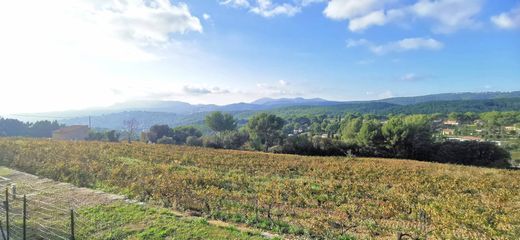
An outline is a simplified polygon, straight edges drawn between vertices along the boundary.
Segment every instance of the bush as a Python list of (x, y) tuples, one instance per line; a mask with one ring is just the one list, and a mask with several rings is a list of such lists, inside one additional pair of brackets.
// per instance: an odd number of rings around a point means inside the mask
[(327, 138), (315, 137), (311, 138), (306, 135), (299, 135), (297, 136), (291, 136), (286, 139), (282, 147), (277, 149), (276, 148), (277, 152), (290, 154), (294, 154), (316, 156), (344, 156), (351, 155), (358, 152), (358, 147), (353, 144), (348, 144), (344, 142)]
[(156, 143), (161, 144), (174, 144), (175, 142), (173, 138), (172, 137), (168, 137), (164, 136), (156, 141), (158, 142)]
[(201, 131), (196, 128), (192, 126), (180, 126), (182, 127), (177, 127), (172, 129), (172, 133), (171, 137), (173, 138), (175, 144), (184, 144), (187, 142), (187, 138), (191, 136), (196, 137), (201, 137), (202, 135)]
[(247, 132), (231, 131), (221, 132), (220, 136), (216, 136), (219, 138), (223, 148), (228, 149), (241, 149), (249, 139), (249, 135)]
[(202, 139), (202, 143), (204, 147), (212, 148), (216, 148), (218, 149), (223, 148), (223, 144), (221, 140), (218, 136), (214, 135), (210, 135), (212, 136), (204, 136)]
[(511, 156), (509, 152), (493, 143), (471, 141), (465, 142), (449, 141), (447, 142), (441, 143), (436, 146), (436, 153), (433, 159), (434, 161), (442, 163), (453, 163), (458, 164), (479, 166), (494, 167), (509, 167)]
[(198, 147), (203, 146), (203, 142), (201, 138), (200, 137), (190, 136), (186, 138), (186, 144), (189, 146), (196, 146)]

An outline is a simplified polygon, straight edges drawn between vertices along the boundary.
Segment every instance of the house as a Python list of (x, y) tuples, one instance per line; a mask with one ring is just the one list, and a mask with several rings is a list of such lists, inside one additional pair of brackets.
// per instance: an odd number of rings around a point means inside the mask
[(450, 136), (455, 134), (455, 130), (453, 129), (443, 129), (442, 131), (442, 135), (446, 136)]
[(504, 129), (509, 132), (517, 131), (519, 129), (515, 126), (505, 126)]
[(469, 136), (463, 136), (461, 137), (456, 137), (448, 138), (448, 140), (464, 142), (467, 141), (474, 141), (483, 142), (483, 139), (481, 137)]
[(59, 140), (85, 140), (89, 135), (89, 127), (85, 125), (72, 125), (74, 126), (70, 126), (66, 127), (53, 131), (52, 135), (52, 139)]
[(454, 126), (458, 126), (460, 123), (456, 120), (447, 120), (442, 123), (445, 125)]

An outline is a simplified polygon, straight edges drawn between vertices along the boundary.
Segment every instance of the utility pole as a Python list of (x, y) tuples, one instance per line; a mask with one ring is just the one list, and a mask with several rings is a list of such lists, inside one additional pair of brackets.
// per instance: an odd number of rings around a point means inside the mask
[(23, 240), (24, 240), (28, 239), (26, 237), (27, 221), (27, 201), (26, 196), (24, 193), (23, 200)]
[(5, 203), (6, 221), (6, 240), (10, 240), (10, 226), (9, 209), (9, 191), (7, 187), (5, 190), (6, 197), (5, 195), (5, 200), (4, 205)]

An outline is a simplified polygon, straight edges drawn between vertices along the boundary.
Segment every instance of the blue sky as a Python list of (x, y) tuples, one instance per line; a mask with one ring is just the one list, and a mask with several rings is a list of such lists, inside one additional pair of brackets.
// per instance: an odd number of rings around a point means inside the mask
[[(0, 3), (0, 26), (7, 37), (0, 40), (0, 63), (8, 70), (1, 73), (0, 113), (37, 112), (104, 106), (127, 100), (179, 100), (194, 103), (211, 103), (224, 104), (252, 100), (262, 97), (318, 97), (335, 100), (361, 100), (451, 92), (511, 91), (520, 89), (520, 1), (506, 0), (293, 0), (276, 1), (262, 0), (193, 0), (179, 1), (157, 0), (59, 0), (48, 2), (22, 0)], [(19, 103), (13, 104), (8, 100), (19, 98)]]

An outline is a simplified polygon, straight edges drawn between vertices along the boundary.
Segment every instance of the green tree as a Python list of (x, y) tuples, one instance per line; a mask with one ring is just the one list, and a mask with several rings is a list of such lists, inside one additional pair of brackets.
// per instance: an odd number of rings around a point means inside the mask
[(386, 146), (393, 156), (391, 157), (404, 158), (408, 158), (422, 160), (429, 158), (431, 146), (433, 142), (430, 118), (425, 115), (411, 115), (406, 117), (400, 116), (396, 116), (389, 119), (382, 127), (382, 133), (385, 139)]
[(171, 128), (167, 125), (153, 125), (150, 129), (148, 135), (148, 140), (154, 143), (156, 143), (158, 139), (160, 139), (164, 137), (171, 137), (173, 133)]
[(185, 144), (188, 137), (192, 136), (193, 137), (201, 137), (202, 135), (201, 131), (196, 128), (192, 126), (180, 126), (182, 127), (177, 127), (173, 129), (172, 130), (172, 136), (171, 136), (173, 139), (175, 144)]
[(113, 130), (109, 131), (105, 133), (106, 137), (109, 142), (118, 142), (120, 137), (120, 135), (117, 131)]
[(281, 137), (282, 129), (284, 125), (284, 120), (276, 115), (264, 113), (256, 115), (249, 120), (247, 126), (249, 132), (252, 137), (260, 142), (264, 146), (264, 151), (268, 151), (269, 147), (273, 146), (276, 141)]
[(383, 143), (384, 139), (381, 130), (382, 125), (376, 120), (371, 120), (363, 122), (363, 123), (356, 138), (359, 145), (364, 147), (373, 148), (380, 147)]
[(352, 118), (348, 117), (346, 119), (342, 121), (340, 129), (341, 133), (341, 139), (349, 143), (353, 143), (356, 141), (356, 137), (358, 134), (362, 126), (363, 121), (361, 118), (357, 117)]
[(206, 116), (205, 120), (205, 124), (211, 129), (216, 132), (231, 131), (236, 129), (236, 121), (233, 117), (233, 116), (227, 113), (218, 112), (214, 112)]

